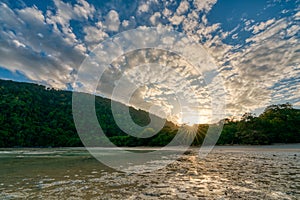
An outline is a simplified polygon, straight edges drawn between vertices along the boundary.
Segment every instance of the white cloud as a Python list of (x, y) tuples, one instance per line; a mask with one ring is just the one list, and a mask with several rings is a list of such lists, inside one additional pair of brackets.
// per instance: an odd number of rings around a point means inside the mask
[(48, 20), (47, 18), (48, 23), (53, 24), (57, 29), (56, 24), (59, 24), (63, 26), (68, 26), (69, 22), (72, 18), (75, 18), (75, 14), (73, 11), (72, 5), (68, 3), (64, 3), (63, 1), (59, 0), (54, 0), (55, 5), (57, 9), (55, 10), (56, 14), (52, 13), (53, 12), (48, 11)]
[[(61, 0), (53, 0), (56, 7), (55, 13), (52, 13), (52, 12), (48, 10), (47, 12), (47, 16), (46, 21), (48, 24), (53, 25), (54, 31), (55, 31), (60, 34), (62, 34), (65, 39), (65, 41), (69, 43), (70, 45), (76, 43), (78, 43), (78, 41), (70, 26), (70, 20), (86, 20), (89, 18), (93, 18), (93, 13), (94, 15), (95, 10), (94, 6), (90, 5), (90, 4), (83, 0), (77, 0), (77, 2), (74, 6), (69, 3), (66, 3)], [(61, 26), (61, 29), (58, 27)]]
[[(199, 22), (190, 11), (181, 22), (181, 17), (175, 14), (170, 20), (175, 25), (182, 24), (186, 34), (190, 35), (196, 40), (205, 41), (204, 45), (207, 50), (215, 59), (220, 68), (220, 76), (224, 77), (227, 94), (227, 111), (228, 115), (237, 115), (246, 112), (253, 111), (258, 107), (264, 107), (271, 103), (291, 100), (296, 98), (300, 99), (300, 95), (294, 92), (289, 96), (293, 90), (287, 84), (279, 91), (272, 91), (271, 87), (282, 82), (282, 80), (288, 78), (295, 79), (299, 74), (295, 73), (295, 68), (299, 68), (300, 54), (297, 49), (299, 49), (299, 38), (297, 34), (299, 31), (299, 25), (290, 18), (285, 18), (277, 20), (273, 19), (268, 20), (253, 25), (254, 20), (246, 20), (245, 30), (252, 31), (255, 35), (246, 39), (247, 45), (243, 46), (239, 44), (235, 46), (224, 44), (223, 39), (229, 36), (235, 38), (239, 37), (236, 31), (241, 27), (238, 25), (232, 30), (224, 33), (220, 24), (215, 24), (207, 25), (207, 19), (205, 14), (202, 15), (202, 23)], [(216, 1), (194, 1), (198, 9), (203, 11), (208, 12)], [(293, 83), (294, 87), (299, 88), (299, 83)], [(297, 14), (291, 18), (296, 19)], [(280, 94), (280, 91), (285, 95)]]
[(152, 25), (156, 25), (157, 24), (157, 20), (161, 17), (161, 14), (159, 12), (155, 12), (150, 18), (150, 23), (151, 21)]
[(83, 51), (85, 51), (84, 45), (76, 44), (67, 42), (60, 32), (51, 32), (49, 25), (45, 23), (45, 18), (40, 10), (34, 7), (12, 10), (5, 4), (0, 4), (0, 23), (4, 25), (0, 29), (0, 38), (2, 38), (0, 46), (0, 57), (1, 55), (0, 65), (12, 71), (18, 70), (25, 74), (29, 79), (46, 84), (49, 86), (59, 88), (65, 88), (67, 83), (72, 82), (74, 77), (71, 73), (81, 62), (84, 56)]
[(177, 9), (176, 12), (178, 15), (181, 15), (188, 11), (190, 5), (189, 5), (188, 1), (184, 1), (186, 0), (182, 1), (181, 0), (180, 4)]
[(300, 107), (300, 101), (298, 101), (294, 103), (294, 106)]
[[(100, 81), (98, 89), (98, 93), (107, 97), (112, 98), (112, 91), (115, 89), (116, 85), (123, 88), (124, 93), (116, 99), (114, 99), (126, 104), (126, 90), (130, 89), (129, 85), (133, 84), (140, 87), (131, 99), (131, 104), (140, 109), (148, 110), (153, 105), (159, 106), (166, 113), (169, 120), (176, 120), (180, 119), (180, 113), (181, 109), (186, 112), (189, 110), (197, 116), (205, 116), (208, 120), (211, 119), (211, 113), (207, 111), (211, 108), (210, 99), (207, 93), (207, 87), (200, 81), (203, 79), (197, 70), (186, 61), (177, 55), (173, 55), (163, 50), (153, 50), (141, 50), (129, 53), (124, 57), (115, 60), (112, 65), (113, 67), (104, 73)], [(128, 81), (120, 83), (117, 80), (121, 77)]]
[(110, 10), (105, 19), (105, 21), (106, 29), (110, 31), (114, 31), (115, 32), (119, 30), (120, 21), (119, 18), (119, 14), (114, 10)]
[(254, 25), (252, 29), (253, 29), (253, 33), (255, 34), (263, 30), (264, 30), (269, 26), (275, 22), (275, 19), (271, 19), (265, 22), (262, 22), (257, 25)]
[(145, 1), (140, 1), (140, 3), (137, 9), (137, 14), (141, 16), (142, 15), (146, 13), (150, 13), (149, 12), (151, 13), (152, 9), (151, 7), (154, 5), (158, 5), (159, 4), (158, 0), (147, 0)]
[(14, 40), (12, 41), (16, 46), (17, 47), (21, 47), (25, 48), (27, 46), (25, 45), (19, 41), (18, 40)]
[(300, 25), (293, 25), (286, 30), (287, 32), (287, 36), (292, 37), (293, 36), (297, 36), (295, 35), (299, 34), (300, 30)]
[(217, 1), (218, 0), (194, 0), (193, 3), (197, 11), (203, 11), (207, 13), (209, 12)]
[[(295, 30), (295, 25), (294, 25), (286, 19), (280, 19), (275, 22), (269, 23), (259, 23), (264, 25), (259, 27), (260, 32), (246, 40), (250, 45), (233, 54), (229, 52), (223, 56), (228, 57), (229, 64), (226, 66), (233, 68), (229, 71), (223, 71), (220, 73), (227, 77), (226, 86), (228, 90), (229, 102), (229, 106), (230, 112), (234, 114), (252, 111), (258, 107), (264, 107), (272, 103), (283, 103), (296, 98), (300, 98), (300, 95), (295, 93), (291, 96), (289, 96), (291, 91), (289, 84), (284, 84), (282, 80), (289, 79), (293, 80), (298, 76), (295, 69), (299, 67), (300, 58), (300, 54), (297, 49), (299, 49), (299, 38), (295, 37), (285, 38), (290, 36), (290, 29)], [(280, 84), (282, 87), (277, 90), (270, 89), (276, 84)], [(299, 82), (292, 83), (293, 87), (299, 87)]]
[(43, 23), (41, 24), (45, 23), (45, 19), (41, 11), (36, 8), (38, 7), (28, 7), (17, 11), (19, 16), (21, 19), (21, 20), (25, 21), (29, 21), (33, 22), (34, 21), (36, 23)]
[(127, 20), (123, 20), (122, 22), (122, 26), (125, 28), (129, 25), (129, 21)]
[(92, 50), (95, 46), (96, 45), (100, 42), (104, 40), (104, 39), (108, 37), (108, 34), (100, 27), (91, 26), (88, 26), (84, 27), (84, 33), (86, 34), (84, 38), (85, 42), (89, 45), (89, 49)]
[(89, 4), (89, 3), (84, 0), (77, 0), (78, 4), (75, 4), (73, 10), (74, 8), (74, 12), (78, 17), (79, 18), (84, 18), (86, 20), (89, 18), (93, 18), (93, 13), (94, 15), (95, 10), (94, 6)]
[[(104, 15), (92, 5), (83, 0), (78, 0), (72, 4), (59, 0), (54, 0), (55, 10), (51, 9), (44, 14), (36, 6), (19, 9), (12, 9), (4, 3), (0, 3), (0, 39), (0, 65), (14, 71), (21, 71), (31, 80), (45, 83), (53, 87), (64, 88), (66, 83), (71, 83), (74, 79), (74, 74), (88, 50), (92, 50), (98, 43), (109, 37), (108, 33), (122, 31), (150, 23), (158, 28), (167, 27), (178, 27), (188, 36), (201, 43), (219, 67), (219, 75), (224, 78), (227, 95), (227, 114), (232, 115), (252, 111), (258, 107), (263, 107), (271, 103), (284, 103), (280, 101), (291, 101), (299, 105), (300, 93), (300, 86), (299, 81), (293, 81), (299, 77), (300, 62), (299, 25), (300, 14), (297, 10), (294, 16), (278, 18), (278, 16), (258, 23), (253, 19), (241, 19), (240, 23), (236, 24), (232, 30), (222, 31), (222, 23), (210, 23), (207, 15), (215, 4), (217, 0), (201, 0), (174, 2), (170, 1), (164, 2), (160, 5), (156, 0), (141, 2), (135, 10), (135, 15), (124, 15), (113, 10)], [(137, 70), (128, 75), (135, 81), (144, 80), (155, 81), (168, 79), (167, 85), (172, 83), (187, 98), (194, 99), (185, 88), (194, 80), (193, 73), (183, 66), (181, 61), (175, 59), (169, 62), (175, 68), (167, 67), (158, 74), (145, 67), (144, 73)], [(167, 97), (171, 92), (162, 88), (142, 88), (136, 95), (136, 102), (141, 101), (141, 96), (152, 100), (155, 104), (163, 105), (170, 110), (172, 106), (168, 104)], [(73, 29), (70, 24), (71, 19), (83, 24), (81, 38)], [(133, 65), (143, 60), (143, 55), (132, 57), (129, 62)], [(226, 39), (235, 39), (236, 44), (225, 44)], [(248, 31), (250, 37), (246, 38), (238, 30)], [(142, 42), (146, 36), (136, 37), (135, 43)], [(172, 44), (172, 39), (165, 38), (162, 42)], [(175, 79), (175, 72), (183, 77)], [(119, 14), (130, 17), (120, 19)], [(166, 55), (159, 55), (163, 61)], [(201, 91), (194, 84), (193, 89)], [(203, 105), (200, 109), (208, 109)], [(284, 11), (285, 16), (290, 12)], [(192, 48), (186, 51), (193, 52)], [(107, 84), (115, 84), (108, 81)], [(107, 75), (107, 79), (112, 78)]]
[(138, 8), (138, 12), (141, 13), (148, 12), (149, 10), (149, 4), (148, 3), (145, 3), (141, 4)]
[(174, 25), (178, 25), (183, 21), (184, 17), (185, 16), (181, 16), (175, 15), (173, 17), (169, 18), (169, 21)]
[(167, 9), (169, 8), (164, 8), (164, 10), (162, 12), (163, 16), (168, 17), (172, 14), (171, 10)]

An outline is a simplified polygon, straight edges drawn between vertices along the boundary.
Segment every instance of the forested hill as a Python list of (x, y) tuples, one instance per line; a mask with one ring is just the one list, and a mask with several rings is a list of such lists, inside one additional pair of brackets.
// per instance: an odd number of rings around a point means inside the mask
[[(72, 92), (51, 89), (47, 89), (43, 86), (30, 83), (22, 83), (4, 80), (0, 80), (0, 147), (41, 147), (74, 146), (82, 146), (81, 140), (77, 134), (74, 123), (72, 113)], [(221, 135), (217, 144), (261, 144), (284, 143), (300, 143), (300, 110), (294, 109), (291, 104), (285, 104), (268, 106), (260, 116), (256, 116), (250, 113), (245, 113), (241, 120), (225, 119), (225, 124)], [(168, 121), (159, 133), (152, 137), (143, 139), (139, 139), (128, 135), (118, 128), (111, 113), (111, 100), (96, 96), (95, 103), (96, 111), (98, 120), (103, 130), (113, 143), (119, 146), (163, 146), (169, 143), (173, 138), (177, 132), (178, 126)], [(136, 123), (142, 126), (147, 125), (150, 121), (148, 113), (130, 107), (129, 109), (131, 116)], [(196, 137), (194, 141), (193, 145), (197, 145), (201, 144), (209, 125), (199, 125)], [(145, 128), (146, 133), (154, 130)], [(124, 105), (119, 103), (118, 105), (128, 108)]]
[[(72, 92), (51, 89), (47, 89), (43, 86), (30, 83), (23, 83), (4, 80), (0, 80), (0, 108), (1, 112), (0, 117), (0, 147), (34, 147), (77, 146), (83, 146), (77, 134), (74, 123), (72, 113)], [(176, 132), (177, 126), (172, 123), (167, 121), (164, 128), (154, 137), (145, 139), (137, 139), (126, 134), (116, 125), (111, 112), (111, 100), (100, 97), (96, 97), (95, 104), (98, 120), (103, 130), (106, 134), (115, 144), (125, 146), (158, 145), (163, 145), (171, 140), (174, 136), (173, 132)], [(148, 113), (141, 110), (137, 110), (131, 107), (129, 109), (131, 116), (136, 123), (142, 126), (147, 125), (150, 121)], [(119, 106), (125, 106), (120, 103)]]
[(245, 113), (242, 118), (238, 121), (231, 119), (225, 119), (225, 124), (220, 138), (219, 139), (218, 144), (261, 144), (284, 143), (300, 143), (300, 110), (293, 108), (291, 104), (287, 103), (286, 104), (272, 105), (268, 106), (258, 117), (251, 113)]

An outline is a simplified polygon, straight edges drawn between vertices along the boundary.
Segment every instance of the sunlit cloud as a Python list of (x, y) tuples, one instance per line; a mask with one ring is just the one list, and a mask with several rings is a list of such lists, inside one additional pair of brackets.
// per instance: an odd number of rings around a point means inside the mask
[[(59, 0), (54, 0), (43, 8), (25, 1), (21, 4), (10, 2), (0, 3), (0, 66), (13, 72), (22, 72), (29, 80), (60, 89), (71, 89), (76, 86), (75, 79), (79, 67), (88, 54), (107, 38), (127, 30), (144, 27), (154, 26), (159, 29), (167, 28), (182, 32), (204, 47), (211, 57), (218, 68), (215, 73), (223, 79), (226, 93), (226, 115), (241, 115), (245, 112), (253, 112), (270, 104), (290, 102), (296, 106), (300, 105), (300, 63), (299, 22), (300, 18), (299, 1), (280, 2), (270, 1), (257, 10), (257, 16), (246, 10), (240, 14), (233, 14), (229, 11), (220, 13), (220, 7), (231, 3), (214, 0), (174, 1), (133, 1), (130, 5), (125, 3), (115, 4), (114, 2), (99, 4), (83, 0), (77, 0), (72, 3)], [(194, 75), (190, 69), (197, 66), (190, 66), (181, 59), (171, 59), (163, 55), (144, 55), (140, 52), (134, 56), (129, 54), (130, 59), (124, 60), (120, 58), (111, 65), (122, 71), (122, 66), (131, 69), (146, 61), (157, 56), (161, 59), (160, 64), (165, 67), (160, 71), (145, 67), (141, 70), (130, 71), (127, 75), (136, 83), (142, 80), (159, 83), (152, 87), (141, 87), (130, 103), (140, 105), (144, 108), (149, 107), (149, 103), (161, 106), (178, 120), (183, 119), (179, 115), (180, 111), (175, 109), (170, 99), (173, 90), (183, 94), (192, 103), (194, 98), (204, 103), (199, 106), (189, 106), (194, 108), (185, 115), (199, 122), (209, 121), (210, 109), (210, 102), (208, 97), (203, 94), (216, 83), (210, 82), (207, 87), (195, 84)], [(107, 72), (102, 79), (101, 93), (107, 96), (116, 79), (116, 74)], [(197, 54), (192, 47), (186, 47), (187, 54)], [(139, 43), (143, 42), (143, 36), (135, 38), (134, 42)], [(201, 65), (200, 73), (206, 72), (205, 66)], [(174, 42), (165, 37), (164, 43)], [(188, 90), (189, 86), (195, 92), (195, 96)], [(175, 113), (171, 113), (172, 108)], [(196, 115), (200, 112), (201, 116)]]

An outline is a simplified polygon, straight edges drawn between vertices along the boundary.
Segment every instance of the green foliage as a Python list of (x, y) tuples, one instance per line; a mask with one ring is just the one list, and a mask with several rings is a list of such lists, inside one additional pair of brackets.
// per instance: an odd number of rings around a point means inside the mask
[(286, 104), (272, 105), (267, 107), (261, 115), (257, 117), (250, 113), (245, 113), (240, 121), (226, 120), (222, 133), (219, 139), (218, 144), (261, 144), (284, 143), (300, 143), (300, 110), (293, 108), (291, 104), (287, 103)]
[[(72, 114), (72, 92), (50, 89), (34, 84), (0, 80), (0, 147), (33, 147), (82, 146), (82, 142), (78, 136), (75, 127)], [(225, 124), (221, 135), (217, 144), (260, 144), (283, 143), (300, 143), (300, 110), (294, 109), (291, 104), (272, 105), (267, 107), (263, 113), (258, 117), (246, 112), (240, 121), (225, 119)], [(111, 108), (111, 100), (99, 97), (95, 97), (95, 102), (96, 114), (100, 125), (107, 137), (115, 144), (119, 146), (165, 146), (173, 139), (176, 134), (179, 127), (171, 122), (167, 121), (163, 129), (151, 138), (137, 138), (124, 133), (116, 124), (113, 117), (118, 117), (129, 130), (130, 128), (125, 119), (126, 115), (119, 113), (115, 116), (112, 115)], [(141, 110), (137, 110), (119, 103), (115, 103), (123, 110), (128, 109), (134, 122), (143, 127), (150, 123), (149, 114)], [(187, 129), (187, 137), (196, 137), (192, 145), (198, 145), (202, 144), (209, 126), (205, 125), (194, 126)], [(145, 127), (140, 135), (150, 134), (155, 133), (154, 129)], [(88, 134), (95, 133), (96, 130), (87, 130), (87, 140), (91, 141), (96, 140)], [(104, 139), (100, 138), (99, 139), (105, 143)]]
[(71, 106), (71, 93), (69, 92), (45, 89), (45, 87), (33, 84), (25, 83), (20, 83), (0, 80), (0, 94), (1, 98), (0, 103), (0, 108), (1, 112), (0, 119), (0, 147), (11, 147), (20, 146), (24, 147), (51, 146), (81, 146), (81, 143), (76, 132), (72, 117)]
[[(1, 112), (0, 119), (0, 147), (38, 147), (77, 146), (82, 146), (82, 143), (77, 133), (74, 123), (72, 113), (72, 92), (68, 91), (63, 91), (51, 89), (47, 89), (43, 86), (29, 83), (21, 83), (10, 81), (0, 80), (0, 108)], [(111, 110), (111, 100), (96, 96), (95, 101), (96, 114), (99, 122), (103, 130), (113, 143), (119, 146), (146, 146), (151, 145), (155, 146), (166, 143), (157, 138), (166, 137), (162, 135), (167, 132), (176, 130), (177, 126), (172, 123), (167, 121), (164, 128), (156, 135), (150, 138), (140, 139), (129, 136), (120, 129), (119, 129), (114, 120)], [(150, 120), (148, 113), (141, 110), (137, 110), (131, 107), (127, 108), (124, 104), (116, 103), (121, 107), (128, 109), (131, 116), (134, 122), (142, 126), (149, 124)], [(152, 128), (145, 128), (141, 134), (153, 133)], [(174, 137), (174, 134), (168, 133), (168, 139)], [(87, 134), (93, 132), (93, 130), (88, 130)], [(87, 140), (95, 140), (92, 137)], [(119, 117), (123, 117), (121, 114)]]

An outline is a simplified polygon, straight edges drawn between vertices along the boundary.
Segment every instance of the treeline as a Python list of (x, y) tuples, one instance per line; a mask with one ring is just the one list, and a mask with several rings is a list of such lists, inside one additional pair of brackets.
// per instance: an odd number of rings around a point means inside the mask
[(286, 104), (272, 105), (267, 107), (262, 114), (257, 117), (251, 113), (246, 113), (242, 116), (241, 120), (237, 121), (232, 119), (225, 119), (225, 124), (221, 135), (218, 141), (218, 144), (261, 144), (284, 143), (300, 143), (300, 109), (294, 109), (291, 104), (287, 103)]
[[(78, 135), (74, 124), (72, 112), (72, 92), (52, 89), (48, 89), (43, 86), (30, 83), (23, 83), (4, 80), (0, 80), (0, 108), (1, 112), (0, 117), (0, 147), (40, 147), (83, 146), (83, 145)], [(121, 130), (115, 123), (111, 110), (111, 100), (96, 96), (95, 103), (96, 112), (99, 123), (106, 135), (114, 143), (119, 146), (161, 146), (166, 144), (173, 139), (178, 127), (171, 122), (167, 121), (163, 129), (157, 134), (151, 138), (139, 139), (128, 135)], [(129, 112), (135, 123), (144, 126), (151, 122), (147, 112), (130, 107)], [(118, 106), (129, 108), (122, 104), (117, 103)], [(145, 128), (145, 131), (155, 131), (151, 130)], [(87, 119), (86, 123), (89, 123), (89, 119)]]
[[(30, 83), (22, 83), (10, 81), (0, 80), (0, 108), (1, 112), (0, 117), (0, 147), (49, 147), (72, 146), (81, 146), (83, 145), (77, 133), (74, 123), (72, 113), (72, 92), (51, 89), (47, 89), (43, 86)], [(294, 108), (289, 104), (269, 106), (261, 115), (257, 117), (250, 113), (246, 113), (239, 121), (225, 119), (225, 124), (221, 135), (217, 144), (260, 144), (283, 143), (293, 143), (300, 142), (300, 111)], [(179, 127), (171, 122), (167, 121), (164, 127), (159, 133), (152, 137), (148, 138), (136, 138), (125, 133), (117, 126), (111, 111), (111, 100), (100, 97), (95, 97), (95, 103), (96, 113), (98, 121), (106, 135), (112, 142), (118, 146), (163, 146), (169, 143), (175, 136)], [(187, 138), (196, 135), (193, 145), (198, 145), (202, 143), (209, 126), (204, 124), (194, 128), (188, 128)], [(142, 126), (146, 125), (151, 121), (147, 112), (129, 107), (130, 114), (134, 122)], [(153, 133), (153, 129), (145, 127), (141, 134)], [(117, 103), (117, 106), (128, 109), (124, 104)], [(87, 129), (87, 135), (94, 130)], [(114, 117), (125, 117), (120, 114)], [(88, 118), (87, 121), (82, 123), (90, 123)]]
[(69, 92), (45, 89), (45, 87), (34, 84), (0, 80), (0, 94), (1, 98), (0, 103), (0, 108), (1, 112), (0, 119), (0, 147), (37, 147), (60, 146), (82, 146), (81, 142), (76, 132), (72, 117), (71, 106), (71, 93)]

